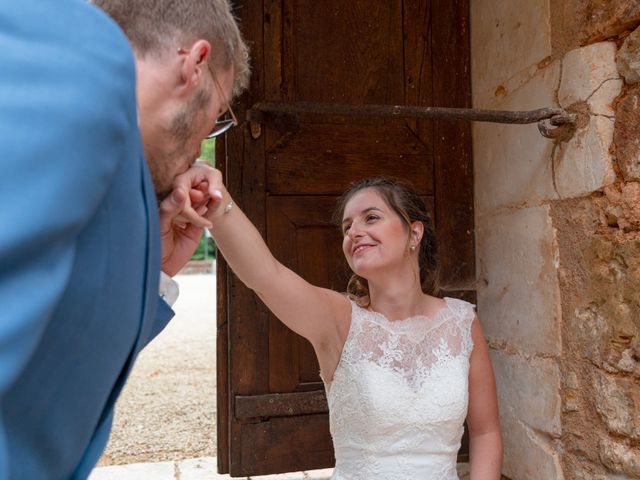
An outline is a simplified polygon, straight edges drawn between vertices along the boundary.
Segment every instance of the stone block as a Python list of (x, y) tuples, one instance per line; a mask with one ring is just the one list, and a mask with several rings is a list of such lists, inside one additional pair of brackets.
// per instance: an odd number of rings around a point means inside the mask
[(561, 386), (559, 368), (555, 361), (542, 358), (533, 358), (527, 359), (521, 356), (509, 354), (499, 350), (491, 350), (492, 362), (496, 377), (499, 402), (501, 406), (508, 406), (519, 420), (532, 428), (549, 434), (554, 437), (559, 437), (561, 433), (561, 403), (560, 392)]
[(305, 472), (305, 480), (330, 480), (333, 473), (333, 469), (321, 469), (319, 470), (313, 470)]
[(625, 234), (634, 231), (640, 231), (640, 183), (636, 182), (619, 182), (604, 189), (605, 195), (597, 197), (591, 203), (595, 208), (594, 214), (602, 228), (607, 228), (617, 229)]
[[(596, 307), (592, 305), (578, 309), (574, 315), (569, 318), (570, 330), (575, 333), (575, 339), (578, 344), (581, 355), (596, 365), (611, 373), (628, 373), (640, 375), (640, 363), (635, 359), (640, 357), (640, 339), (637, 326), (635, 332), (624, 325), (627, 320), (624, 313), (617, 315), (608, 314), (609, 307)], [(622, 311), (629, 307), (625, 304), (620, 304), (616, 310)]]
[(625, 0), (604, 0), (583, 2), (587, 5), (583, 13), (583, 20), (581, 23), (579, 36), (582, 44), (586, 44), (608, 39), (614, 37), (627, 30), (636, 26), (640, 23), (640, 2)]
[[(502, 206), (527, 203), (537, 204), (544, 200), (557, 198), (553, 185), (551, 157), (553, 142), (541, 136), (535, 124), (525, 125), (514, 125), (479, 123), (474, 123), (473, 130), (475, 194), (477, 212), (486, 213)], [(555, 90), (560, 80), (560, 62), (555, 62), (518, 89), (496, 103), (479, 105), (483, 108), (493, 108), (509, 110), (526, 110), (555, 105)]]
[(613, 377), (596, 371), (594, 374), (594, 395), (596, 410), (606, 425), (610, 432), (623, 436), (629, 437), (635, 440), (640, 440), (640, 409), (636, 407), (632, 396), (633, 382), (631, 379), (619, 378)]
[(578, 466), (572, 469), (570, 479), (573, 480), (629, 480), (627, 476), (619, 474), (605, 473), (595, 473), (587, 467)]
[(95, 468), (91, 473), (88, 480), (138, 480), (142, 479), (165, 480), (175, 480), (175, 466), (174, 462), (158, 462), (156, 463), (142, 463), (123, 465), (118, 465)]
[(604, 81), (602, 85), (587, 99), (587, 104), (590, 112), (594, 115), (602, 115), (610, 117), (616, 116), (613, 107), (613, 102), (620, 94), (624, 83), (622, 79), (610, 79)]
[(591, 471), (582, 469), (581, 467), (577, 467), (577, 469), (573, 470), (571, 480), (629, 480), (629, 477), (623, 474), (603, 473), (594, 473)]
[(640, 478), (640, 450), (636, 448), (635, 449), (625, 444), (608, 439), (603, 439), (599, 445), (599, 451), (600, 459), (606, 467), (616, 473), (622, 473), (627, 475), (632, 478)]
[[(472, 64), (472, 82), (474, 89), (482, 95), (491, 95), (503, 84), (514, 78), (519, 78), (521, 83), (527, 81), (531, 71), (535, 72), (539, 63), (552, 55), (550, 13), (549, 0), (514, 0), (497, 2), (493, 0), (479, 0), (471, 2), (471, 43), (473, 47)], [(509, 84), (510, 90), (517, 88), (519, 84)], [(527, 74), (518, 75), (523, 72)]]
[(591, 116), (587, 126), (578, 129), (569, 141), (561, 143), (555, 152), (555, 182), (558, 194), (564, 199), (585, 196), (602, 189), (615, 182), (614, 158), (610, 151), (614, 133), (614, 120), (604, 116)]
[(230, 479), (228, 475), (217, 474), (217, 460), (213, 457), (200, 457), (181, 461), (178, 465), (179, 476), (175, 476), (181, 480), (215, 480)]
[(252, 476), (251, 479), (260, 480), (330, 480), (333, 470), (334, 469), (321, 469), (319, 470), (313, 470), (302, 472), (294, 472), (261, 476)]
[(562, 79), (558, 93), (559, 104), (565, 109), (578, 102), (585, 102), (591, 114), (613, 117), (615, 113), (612, 106), (614, 101), (620, 94), (624, 83), (617, 70), (616, 61), (616, 45), (612, 42), (602, 42), (573, 50), (566, 54), (562, 63)]
[(253, 480), (305, 480), (305, 476), (303, 472), (289, 472), (291, 473), (286, 473), (267, 475), (261, 475), (259, 476), (247, 477)]
[(580, 411), (580, 404), (579, 400), (580, 394), (580, 387), (578, 378), (575, 372), (568, 372), (563, 379), (562, 404), (562, 411), (567, 413)]
[[(640, 323), (637, 318), (640, 307), (640, 243), (634, 235), (614, 242), (610, 237), (603, 235), (594, 235), (584, 252), (585, 269), (589, 272), (589, 283), (583, 291), (585, 304), (577, 309), (575, 313), (567, 318), (567, 324), (576, 335), (572, 339), (578, 348), (581, 356), (588, 359), (595, 365), (613, 373), (640, 373), (640, 364), (637, 360), (640, 356)], [(613, 189), (607, 189), (608, 197), (614, 199)], [(617, 221), (621, 223), (625, 214), (623, 210)], [(625, 188), (619, 195), (624, 198)]]
[(640, 89), (636, 88), (625, 95), (619, 102), (616, 115), (614, 137), (617, 160), (625, 180), (630, 181), (636, 181), (640, 180)]
[(635, 84), (640, 82), (640, 27), (631, 33), (625, 40), (617, 55), (617, 66), (620, 73), (628, 84)]
[(526, 426), (506, 408), (501, 405), (501, 425), (503, 437), (504, 452), (503, 461), (503, 473), (506, 477), (519, 480), (562, 480), (563, 476), (560, 461), (560, 456), (549, 439), (537, 433)]
[(601, 42), (570, 51), (565, 56), (562, 62), (562, 78), (558, 95), (560, 105), (564, 108), (578, 102), (585, 102), (610, 79), (620, 79), (616, 65), (616, 45), (612, 42)]
[(570, 328), (575, 334), (575, 340), (580, 346), (582, 355), (589, 360), (595, 365), (602, 367), (606, 361), (608, 340), (611, 336), (611, 332), (607, 321), (597, 308), (592, 304), (582, 308), (578, 308), (568, 320)]
[(524, 354), (559, 355), (561, 347), (559, 323), (560, 311), (558, 275), (558, 251), (548, 205), (509, 211), (499, 214), (476, 217), (477, 256), (479, 260), (478, 305), (480, 315), (486, 334), (493, 342), (504, 343), (516, 347)]

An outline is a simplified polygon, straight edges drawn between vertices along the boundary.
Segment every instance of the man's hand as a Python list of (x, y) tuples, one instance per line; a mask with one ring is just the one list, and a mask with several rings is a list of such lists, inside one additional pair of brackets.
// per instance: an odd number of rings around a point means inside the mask
[[(202, 234), (202, 227), (191, 223), (179, 222), (175, 220), (183, 211), (187, 202), (188, 195), (176, 188), (169, 196), (162, 201), (159, 211), (160, 215), (161, 248), (162, 256), (162, 270), (170, 276), (174, 276), (190, 259), (197, 247)], [(200, 207), (203, 211), (207, 207)]]
[(207, 209), (206, 211), (207, 217), (215, 213), (220, 206), (220, 201), (224, 187), (221, 172), (202, 161), (198, 161), (186, 172), (176, 177), (173, 184), (174, 190), (178, 189), (185, 193), (189, 194), (186, 206), (179, 220), (210, 228), (211, 222), (196, 211), (199, 207), (206, 205)]
[(202, 229), (211, 227), (211, 223), (203, 215), (208, 212), (212, 214), (220, 205), (220, 193), (218, 189), (222, 183), (222, 178), (220, 172), (204, 162), (197, 162), (188, 171), (177, 177), (174, 181), (174, 190), (159, 206), (160, 219), (162, 262), (162, 269), (166, 274), (173, 276), (188, 262), (197, 247), (202, 234)]

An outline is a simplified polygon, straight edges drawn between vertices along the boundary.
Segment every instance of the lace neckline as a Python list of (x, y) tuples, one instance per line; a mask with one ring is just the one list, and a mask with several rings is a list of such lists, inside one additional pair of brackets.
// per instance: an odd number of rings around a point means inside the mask
[(395, 333), (410, 330), (415, 324), (428, 325), (428, 329), (422, 331), (425, 333), (441, 325), (447, 318), (446, 314), (451, 311), (450, 298), (444, 296), (445, 305), (442, 307), (433, 315), (420, 314), (396, 320), (391, 320), (383, 313), (367, 309), (360, 306), (354, 301), (352, 301), (354, 306), (362, 313), (377, 324)]

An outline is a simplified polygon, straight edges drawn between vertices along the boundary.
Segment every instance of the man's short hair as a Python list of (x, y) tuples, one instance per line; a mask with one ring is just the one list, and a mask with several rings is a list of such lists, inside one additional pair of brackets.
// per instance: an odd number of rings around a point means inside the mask
[(207, 40), (212, 45), (213, 65), (215, 69), (226, 69), (233, 65), (235, 74), (233, 90), (234, 95), (238, 95), (248, 86), (249, 74), (249, 59), (248, 50), (233, 16), (228, 0), (91, 0), (111, 16), (121, 27), (129, 39), (136, 54), (142, 58), (148, 55), (160, 55), (168, 48), (187, 47), (199, 39)]

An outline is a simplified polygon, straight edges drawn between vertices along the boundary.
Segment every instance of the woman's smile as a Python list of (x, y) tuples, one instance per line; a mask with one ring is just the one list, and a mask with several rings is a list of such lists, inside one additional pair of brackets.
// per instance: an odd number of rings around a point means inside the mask
[(373, 244), (367, 244), (369, 243), (365, 244), (354, 245), (352, 252), (352, 255), (356, 255), (365, 251), (369, 249), (370, 248), (376, 246)]

